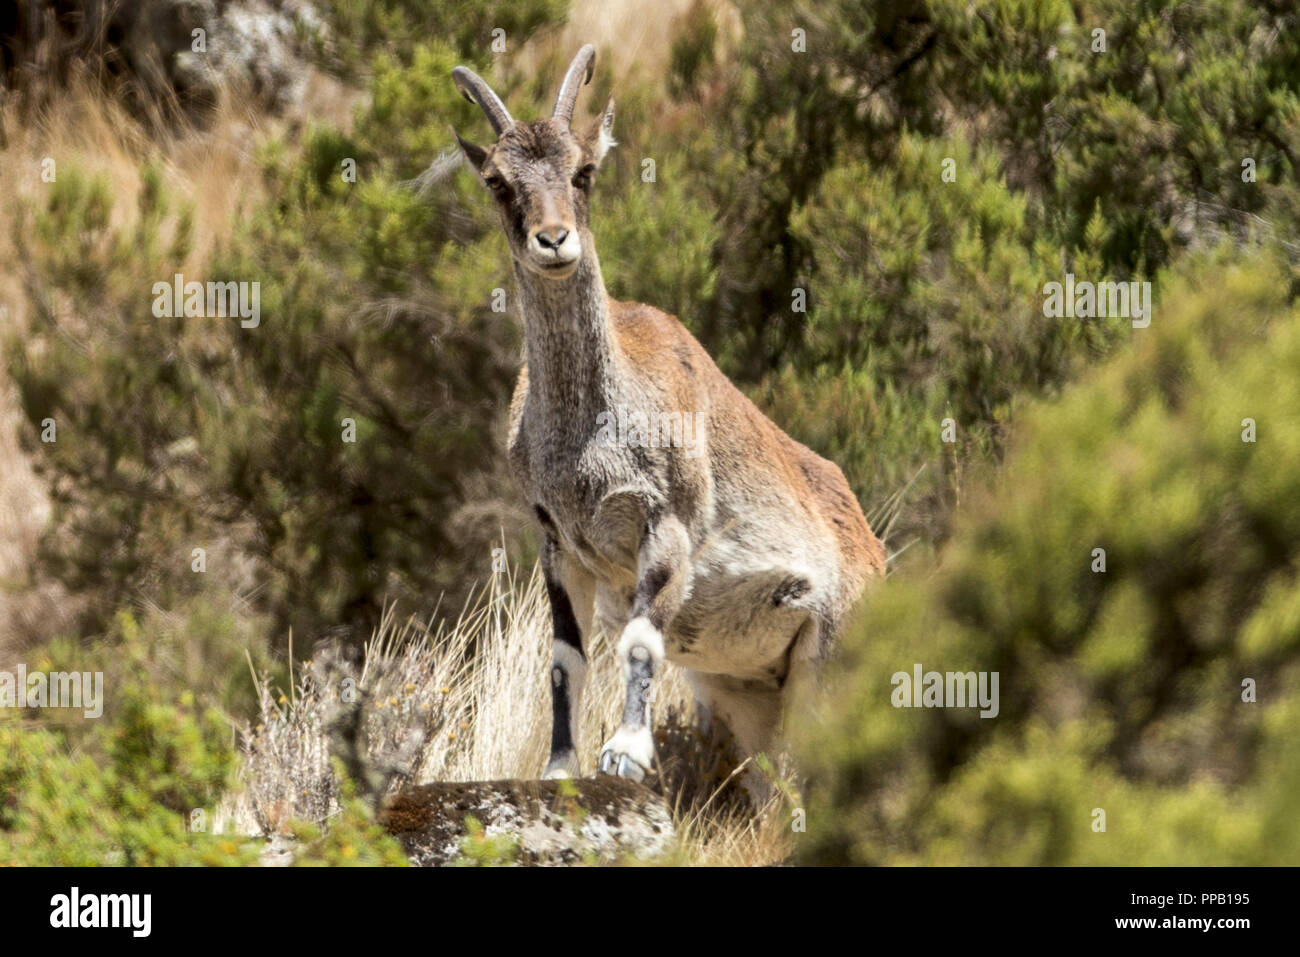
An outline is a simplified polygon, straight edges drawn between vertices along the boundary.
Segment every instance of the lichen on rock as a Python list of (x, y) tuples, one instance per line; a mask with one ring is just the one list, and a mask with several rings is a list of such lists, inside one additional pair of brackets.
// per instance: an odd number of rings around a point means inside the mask
[(662, 799), (642, 785), (623, 779), (604, 776), (584, 779), (539, 781), (438, 782), (405, 789), (389, 800), (379, 815), (380, 824), (401, 843), (412, 863), (422, 866), (450, 865), (463, 857), (466, 838), (504, 838), (513, 848), (508, 862), (532, 865), (610, 863), (627, 858), (650, 859), (667, 853), (676, 841), (670, 810)]

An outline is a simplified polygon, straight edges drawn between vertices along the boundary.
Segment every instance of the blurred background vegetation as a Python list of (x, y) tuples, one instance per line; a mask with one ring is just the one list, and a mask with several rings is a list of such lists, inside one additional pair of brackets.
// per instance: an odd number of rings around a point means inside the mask
[[(0, 332), (4, 338), (0, 663), (35, 661), (147, 682), (139, 700), (244, 717), (257, 707), (248, 661), (275, 676), (322, 640), (356, 649), (390, 606), (424, 619), (455, 611), (491, 569), (495, 544), (526, 566), (537, 546), (504, 467), (504, 410), (522, 351), (519, 315), (492, 311), (493, 289), (513, 290), (507, 249), (479, 185), (457, 162), (448, 125), (482, 141), (487, 125), (448, 81), (462, 62), (488, 76), (519, 119), (542, 115), (576, 46), (598, 43), (597, 72), (580, 110), (618, 99), (618, 144), (600, 173), (592, 219), (610, 294), (676, 312), (737, 384), (790, 434), (840, 464), (868, 512), (888, 511), (898, 571), (869, 601), (831, 681), (831, 712), (797, 731), (809, 768), (809, 834), (795, 845), (806, 862), (1109, 863), (1296, 861), (1300, 758), (1288, 732), (1300, 715), (1297, 438), (1300, 21), (1283, 0), (932, 0), (678, 1), (654, 5), (553, 0), (264, 0), (271, 49), (242, 34), (224, 6), (148, 0), (139, 19), (87, 2), (19, 5), (1, 24), (0, 176), (13, 191), (0, 214)], [(890, 708), (889, 676), (917, 661), (940, 670), (1000, 670), (1001, 716)], [(114, 766), (112, 735), (44, 717), (5, 725), (4, 787), (37, 794), (40, 748)], [(1154, 322), (1044, 318), (1043, 285), (1065, 277), (1154, 283)], [(262, 322), (153, 317), (152, 283), (185, 278), (261, 282)], [(220, 789), (226, 758), (195, 729), (185, 788)], [(29, 859), (19, 827), (0, 812), (0, 858)], [(104, 722), (137, 722), (128, 695), (112, 695)], [(194, 17), (205, 17), (210, 56), (190, 49)], [(1108, 810), (1107, 836), (1090, 830), (1094, 807)], [(1259, 702), (1241, 703), (1245, 677), (1259, 682)], [(1090, 571), (1096, 547), (1107, 548), (1108, 572)], [(1245, 417), (1258, 421), (1258, 442), (1240, 440)], [(192, 549), (205, 548), (207, 572), (192, 571)]]

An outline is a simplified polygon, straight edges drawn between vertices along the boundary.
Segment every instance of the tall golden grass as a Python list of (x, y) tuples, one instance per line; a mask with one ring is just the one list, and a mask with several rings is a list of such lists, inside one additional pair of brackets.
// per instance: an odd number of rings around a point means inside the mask
[[(352, 745), (373, 776), (369, 784), (387, 794), (407, 783), (537, 778), (548, 756), (551, 723), (550, 672), (551, 632), (549, 607), (538, 567), (524, 576), (509, 568), (495, 575), (457, 620), (434, 627), (389, 615), (375, 632), (357, 664), (326, 648), (304, 665), (290, 689), (272, 688), (263, 676), (255, 676), (261, 704), (259, 718), (243, 728), (242, 788), (228, 798), (218, 817), (217, 828), (239, 833), (271, 835), (295, 818), (326, 822), (337, 810), (338, 785), (329, 758)], [(677, 823), (680, 849), (673, 863), (764, 864), (780, 861), (789, 853), (784, 779), (756, 814), (740, 786), (741, 775), (760, 773), (746, 761), (733, 767), (721, 744), (701, 738), (693, 729), (693, 696), (682, 671), (666, 662), (653, 699), (659, 766), (650, 781), (663, 792)], [(597, 632), (589, 650), (590, 667), (578, 731), (578, 750), (583, 774), (592, 774), (599, 747), (618, 724), (625, 682), (607, 635)], [(359, 742), (345, 742), (339, 725), (353, 704), (360, 709)]]

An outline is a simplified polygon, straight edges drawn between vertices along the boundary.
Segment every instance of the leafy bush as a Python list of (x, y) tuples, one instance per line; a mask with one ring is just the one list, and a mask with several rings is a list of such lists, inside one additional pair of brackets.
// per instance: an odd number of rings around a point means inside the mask
[[(409, 63), (414, 49), (427, 38), (436, 37), (463, 51), (477, 51), (473, 58), (479, 59), (485, 46), (492, 41), (494, 29), (503, 30), (508, 49), (516, 49), (538, 30), (562, 22), (568, 7), (562, 0), (491, 0), (443, 0), (435, 5), (419, 0), (325, 0), (318, 7), (330, 27), (329, 48), (326, 58), (347, 74), (363, 73), (377, 51), (386, 51)], [(444, 76), (430, 76), (430, 82), (442, 81)]]
[[(153, 282), (171, 280), (189, 253), (189, 214), (173, 205), (155, 176), (147, 177), (136, 218), (113, 217), (108, 185), (65, 167), (48, 193), (15, 221), (23, 249), (35, 315), (34, 329), (9, 343), (8, 358), (32, 426), (27, 447), (55, 489), (56, 517), (43, 543), (44, 567), (87, 603), (78, 631), (101, 634), (112, 612), (143, 589), (164, 608), (176, 608), (213, 586), (192, 571), (192, 549), (210, 549), (216, 589), (249, 596), (249, 610), (266, 615), (266, 630), (282, 636), (294, 627), (305, 645), (327, 633), (361, 639), (378, 623), (385, 600), (428, 610), (445, 590), (454, 604), (468, 593), (478, 572), (489, 568), (487, 543), (511, 517), (500, 503), (502, 411), (517, 365), (519, 334), (507, 315), (491, 310), (493, 289), (507, 285), (508, 262), (486, 203), (466, 201), (471, 181), (451, 178), (445, 163), (419, 185), (411, 182), (446, 144), (449, 117), (466, 129), (478, 113), (447, 80), (454, 64), (481, 56), (481, 42), (459, 51), (441, 42), (400, 45), (374, 59), (373, 98), (351, 133), (312, 130), (295, 159), (274, 144), (266, 150), (266, 173), (274, 197), (208, 267), (201, 280), (260, 283), (262, 318), (258, 328), (243, 328), (238, 320), (151, 316)], [(37, 440), (46, 417), (54, 419), (65, 440), (51, 445)], [(356, 183), (345, 179), (345, 161), (356, 163)]]
[[(229, 727), (214, 711), (197, 707), (193, 694), (185, 693), (168, 703), (157, 687), (137, 677), (110, 691), (115, 701), (114, 717), (96, 725), (83, 748), (71, 749), (64, 733), (30, 726), (13, 716), (0, 717), (0, 862), (12, 865), (147, 865), (248, 864), (256, 861), (256, 848), (240, 839), (207, 833), (218, 800), (233, 783), (235, 760)], [(147, 637), (129, 616), (121, 617), (123, 655), (143, 667)]]
[(340, 811), (324, 827), (308, 820), (290, 822), (290, 830), (298, 844), (294, 852), (294, 866), (374, 866), (405, 867), (410, 865), (401, 847), (375, 820), (373, 812), (356, 793), (356, 785), (339, 767), (337, 771), (342, 782)]
[[(898, 539), (942, 540), (966, 469), (995, 461), (1017, 398), (1052, 394), (1087, 362), (1108, 354), (1125, 338), (1116, 324), (1062, 326), (1041, 323), (1042, 285), (1070, 272), (1093, 281), (1149, 279), (1190, 249), (1295, 233), (1300, 122), (1300, 79), (1295, 12), (1272, 5), (1228, 0), (1193, 7), (1173, 2), (1010, 0), (982, 6), (953, 0), (864, 3), (859, 0), (816, 0), (793, 15), (780, 5), (754, 0), (740, 5), (745, 27), (735, 62), (692, 68), (714, 145), (706, 179), (720, 223), (712, 301), (691, 313), (693, 325), (727, 372), (747, 384), (794, 434), (827, 455), (880, 440), (879, 455), (840, 458), (859, 496), (871, 504), (897, 491), (928, 465), (896, 525)], [(959, 441), (946, 457), (930, 438), (947, 415), (959, 425)], [(850, 393), (870, 407), (871, 424), (840, 403)], [(807, 293), (807, 313), (791, 308), (796, 288)], [(1106, 30), (1106, 50), (1094, 52), (1094, 29)], [(805, 52), (793, 51), (795, 28), (805, 31)], [(943, 180), (944, 160), (952, 160), (953, 181)], [(1255, 163), (1252, 182), (1243, 172), (1246, 157)]]
[[(1300, 404), (1300, 314), (1297, 279), (1266, 257), (1248, 265), (1207, 266), (1196, 281), (1181, 279), (1131, 349), (1088, 380), (1029, 413), (995, 485), (972, 500), (936, 573), (901, 573), (875, 593), (848, 639), (828, 703), (800, 732), (812, 784), (804, 860), (817, 862), (1095, 864), (1283, 863), (1300, 853), (1294, 785), (1300, 774), (1300, 751), (1290, 730), (1300, 710), (1300, 439), (1287, 423)], [(920, 662), (925, 670), (1000, 673), (1000, 712), (991, 720), (965, 708), (895, 708), (891, 702), (891, 676)], [(1106, 813), (1105, 833), (1092, 830), (1096, 808)], [(1243, 441), (1248, 418), (1256, 422), (1257, 442)], [(1247, 678), (1257, 686), (1257, 703), (1244, 690)], [(1094, 549), (1105, 549), (1103, 573)]]
[[(150, 648), (160, 637), (125, 614), (118, 617), (118, 650), (129, 668), (104, 680), (113, 706), (87, 730), (38, 728), (9, 713), (0, 716), (0, 864), (24, 866), (90, 866), (112, 864), (134, 866), (257, 865), (264, 845), (239, 833), (218, 833), (227, 796), (237, 787), (233, 728), (214, 710), (200, 707), (190, 691), (174, 694), (148, 677), (154, 671)], [(283, 821), (284, 830), (297, 839), (293, 861), (300, 865), (406, 865), (401, 849), (375, 822), (373, 814), (357, 796), (357, 784), (339, 767), (338, 806), (324, 829), (317, 822), (297, 819)]]

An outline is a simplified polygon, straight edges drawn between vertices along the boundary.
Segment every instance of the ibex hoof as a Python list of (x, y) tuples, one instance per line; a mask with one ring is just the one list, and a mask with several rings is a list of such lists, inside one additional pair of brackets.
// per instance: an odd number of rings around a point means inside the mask
[(648, 728), (620, 728), (602, 750), (598, 767), (600, 772), (639, 781), (644, 780), (653, 761), (653, 739)]
[(565, 751), (558, 754), (552, 754), (542, 775), (542, 779), (546, 780), (577, 777), (578, 766), (576, 757), (572, 751)]
[(610, 750), (602, 753), (600, 764), (600, 772), (640, 782), (644, 780), (646, 772), (642, 766), (625, 754), (616, 754)]

